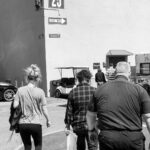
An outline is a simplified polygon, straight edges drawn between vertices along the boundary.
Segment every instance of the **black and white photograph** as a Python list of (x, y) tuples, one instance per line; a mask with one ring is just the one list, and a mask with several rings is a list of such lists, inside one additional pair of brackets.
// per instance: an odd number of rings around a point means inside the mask
[(99, 0), (95, 1), (91, 0), (20, 0), (1, 0), (0, 11), (0, 98), (0, 150), (150, 150), (150, 0)]

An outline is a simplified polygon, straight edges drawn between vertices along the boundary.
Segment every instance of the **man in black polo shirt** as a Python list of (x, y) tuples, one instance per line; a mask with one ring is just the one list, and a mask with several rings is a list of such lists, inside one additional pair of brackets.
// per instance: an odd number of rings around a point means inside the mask
[(89, 105), (88, 109), (87, 116), (86, 115), (88, 125), (89, 133), (92, 137), (92, 133), (94, 130), (96, 119), (98, 116), (98, 128), (100, 129), (99, 140), (101, 150), (144, 150), (144, 144), (145, 138), (142, 132), (141, 133), (142, 127), (142, 115), (145, 120), (147, 125), (148, 130), (150, 133), (150, 98), (147, 93), (145, 89), (140, 86), (129, 81), (130, 71), (130, 65), (126, 62), (119, 62), (116, 67), (116, 79), (100, 86), (96, 91)]

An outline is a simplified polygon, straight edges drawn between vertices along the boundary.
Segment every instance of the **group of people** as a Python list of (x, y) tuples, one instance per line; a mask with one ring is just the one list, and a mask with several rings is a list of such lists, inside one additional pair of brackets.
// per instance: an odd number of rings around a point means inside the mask
[[(83, 70), (78, 73), (77, 76), (79, 83), (76, 88), (75, 88), (70, 92), (66, 109), (65, 122), (67, 130), (73, 129), (73, 132), (77, 134), (77, 150), (86, 150), (86, 142), (89, 150), (97, 150), (98, 148), (101, 150), (145, 150), (145, 137), (142, 131), (142, 121), (144, 120), (150, 134), (150, 98), (147, 92), (144, 88), (137, 84), (132, 83), (130, 80), (131, 69), (129, 64), (126, 62), (118, 62), (115, 69), (115, 75), (113, 80), (103, 80), (103, 83), (98, 84), (98, 88), (94, 88), (90, 85), (91, 73), (87, 70)], [(100, 70), (101, 77), (103, 78), (102, 72)]]
[[(90, 83), (92, 75), (89, 70), (82, 70), (77, 73), (76, 77), (78, 81), (78, 85), (74, 88), (73, 88), (69, 94), (66, 108), (66, 112), (64, 121), (66, 125), (67, 132), (67, 131), (72, 129), (77, 136), (77, 150), (85, 150), (87, 145), (89, 150), (98, 150), (98, 148), (101, 150), (145, 150), (145, 138), (142, 132), (142, 120), (144, 120), (150, 134), (150, 98), (145, 89), (138, 85), (133, 83), (129, 81), (130, 75), (130, 65), (126, 62), (118, 62), (115, 70), (115, 74), (114, 79), (107, 82), (102, 72), (101, 71), (97, 72), (102, 75), (101, 76), (102, 83), (98, 83), (98, 87), (96, 88), (91, 86)], [(47, 105), (45, 96), (44, 91), (37, 86), (41, 80), (41, 73), (40, 68), (36, 65), (33, 64), (25, 69), (25, 74), (27, 85), (19, 88), (15, 96), (13, 103), (14, 108), (21, 106), (22, 115), (19, 120), (19, 130), (25, 149), (26, 150), (31, 150), (31, 138), (32, 136), (35, 146), (35, 150), (42, 150), (42, 125), (41, 118), (43, 113), (46, 119), (46, 124), (49, 128), (51, 125), (46, 105)], [(96, 80), (99, 82), (98, 76), (96, 76)]]

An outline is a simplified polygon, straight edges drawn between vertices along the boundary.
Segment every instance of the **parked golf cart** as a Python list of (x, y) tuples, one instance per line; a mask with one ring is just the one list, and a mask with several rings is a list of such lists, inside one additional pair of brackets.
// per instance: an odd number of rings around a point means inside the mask
[(89, 70), (89, 68), (87, 67), (59, 67), (57, 68), (60, 74), (60, 79), (51, 81), (50, 84), (50, 96), (53, 97), (59, 98), (60, 97), (67, 97), (69, 93), (72, 89), (73, 88), (76, 86), (76, 74), (80, 71), (84, 69)]

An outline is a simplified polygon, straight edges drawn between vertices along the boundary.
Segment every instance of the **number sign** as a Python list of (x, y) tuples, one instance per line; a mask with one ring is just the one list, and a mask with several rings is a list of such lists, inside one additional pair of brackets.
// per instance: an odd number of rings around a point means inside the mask
[(64, 0), (49, 0), (49, 7), (52, 8), (64, 9)]

